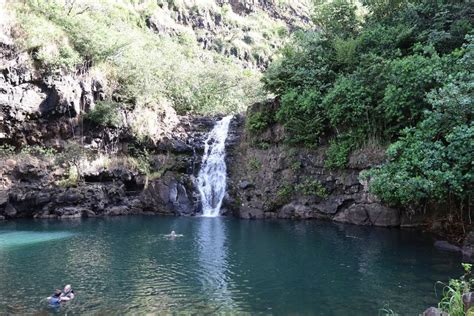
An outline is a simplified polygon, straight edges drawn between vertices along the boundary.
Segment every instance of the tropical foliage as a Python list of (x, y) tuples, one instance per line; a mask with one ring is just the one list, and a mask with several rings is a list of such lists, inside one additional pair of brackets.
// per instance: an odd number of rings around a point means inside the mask
[(372, 171), (371, 189), (386, 202), (398, 206), (417, 206), (430, 202), (449, 199), (456, 205), (468, 205), (473, 192), (474, 179), (472, 158), (474, 153), (473, 113), (474, 109), (473, 78), (474, 49), (473, 8), (468, 1), (426, 1), (420, 0), (378, 1), (366, 0), (358, 4), (348, 0), (320, 1), (315, 5), (314, 22), (320, 30), (296, 34), (291, 43), (283, 49), (281, 58), (272, 64), (263, 77), (265, 88), (279, 96), (281, 105), (274, 117), (286, 127), (288, 143), (308, 147), (328, 142), (326, 168), (345, 168), (350, 152), (374, 140), (381, 144), (391, 143), (387, 152), (389, 162)]

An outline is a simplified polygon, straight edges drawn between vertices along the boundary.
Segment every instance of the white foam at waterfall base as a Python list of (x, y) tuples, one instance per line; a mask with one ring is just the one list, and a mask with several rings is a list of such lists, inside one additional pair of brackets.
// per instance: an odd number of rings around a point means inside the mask
[(205, 148), (200, 171), (198, 177), (198, 189), (200, 193), (202, 206), (203, 216), (210, 217), (214, 217), (218, 216), (226, 190), (226, 177), (225, 150), (225, 142), (227, 138), (230, 122), (233, 116), (227, 116), (216, 123), (216, 124), (209, 134), (205, 142)]

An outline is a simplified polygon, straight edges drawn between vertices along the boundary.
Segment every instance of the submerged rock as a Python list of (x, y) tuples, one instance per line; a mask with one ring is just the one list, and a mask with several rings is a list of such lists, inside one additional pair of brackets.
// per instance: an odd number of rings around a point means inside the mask
[(438, 308), (434, 307), (431, 307), (427, 309), (422, 313), (422, 316), (449, 316), (449, 314), (443, 311)]
[(446, 241), (436, 241), (434, 244), (435, 247), (439, 249), (444, 251), (455, 252), (461, 252), (461, 248), (450, 243)]

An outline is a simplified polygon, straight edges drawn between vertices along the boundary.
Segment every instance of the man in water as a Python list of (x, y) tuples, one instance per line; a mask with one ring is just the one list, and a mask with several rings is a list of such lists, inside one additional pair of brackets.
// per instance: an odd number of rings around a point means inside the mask
[(59, 306), (61, 301), (61, 297), (62, 293), (61, 290), (57, 289), (56, 289), (52, 296), (51, 296), (47, 298), (48, 302), (49, 305), (54, 306)]
[(74, 292), (72, 289), (71, 284), (70, 286), (69, 284), (65, 286), (63, 292), (60, 297), (60, 300), (63, 301), (69, 301), (73, 299), (74, 299), (75, 295), (74, 296)]
[(176, 233), (173, 229), (170, 234), (166, 235), (165, 236), (172, 240), (173, 240), (177, 237), (181, 237), (184, 235), (180, 234), (176, 234)]

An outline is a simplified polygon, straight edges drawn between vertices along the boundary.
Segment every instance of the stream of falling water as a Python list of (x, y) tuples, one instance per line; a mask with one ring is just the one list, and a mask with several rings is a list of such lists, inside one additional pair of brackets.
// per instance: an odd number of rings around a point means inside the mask
[(216, 124), (209, 134), (205, 142), (205, 148), (201, 168), (198, 175), (198, 181), (197, 185), (200, 193), (202, 205), (203, 216), (210, 217), (214, 217), (218, 216), (226, 190), (226, 174), (225, 151), (225, 142), (227, 138), (230, 122), (233, 116), (227, 116), (216, 123)]

